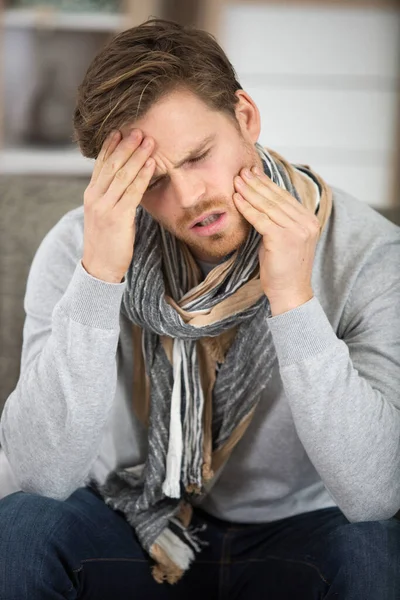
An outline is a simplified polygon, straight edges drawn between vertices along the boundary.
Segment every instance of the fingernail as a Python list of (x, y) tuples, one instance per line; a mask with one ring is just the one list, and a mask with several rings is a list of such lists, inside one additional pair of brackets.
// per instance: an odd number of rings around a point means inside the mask
[(245, 168), (243, 172), (244, 176), (249, 179), (253, 177), (253, 175), (249, 169)]
[(261, 174), (261, 171), (259, 167), (258, 166), (254, 166), (252, 169), (253, 173), (258, 176), (262, 175)]

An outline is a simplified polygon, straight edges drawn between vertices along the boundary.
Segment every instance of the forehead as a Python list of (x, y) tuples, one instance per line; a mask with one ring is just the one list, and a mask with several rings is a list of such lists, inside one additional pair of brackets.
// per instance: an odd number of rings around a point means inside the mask
[(206, 137), (216, 133), (227, 119), (223, 113), (213, 110), (192, 92), (185, 90), (179, 90), (172, 92), (155, 103), (142, 118), (122, 128), (123, 137), (127, 137), (132, 129), (138, 128), (146, 135), (153, 137), (158, 148), (172, 149), (177, 147), (186, 149)]

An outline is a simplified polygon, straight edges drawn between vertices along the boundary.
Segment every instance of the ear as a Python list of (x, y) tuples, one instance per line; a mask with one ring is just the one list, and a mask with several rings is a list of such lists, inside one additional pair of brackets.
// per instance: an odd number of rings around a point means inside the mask
[(261, 124), (260, 114), (257, 106), (252, 98), (243, 89), (235, 91), (235, 95), (238, 97), (238, 101), (235, 107), (235, 112), (238, 123), (243, 136), (249, 141), (253, 143), (257, 142), (260, 134)]

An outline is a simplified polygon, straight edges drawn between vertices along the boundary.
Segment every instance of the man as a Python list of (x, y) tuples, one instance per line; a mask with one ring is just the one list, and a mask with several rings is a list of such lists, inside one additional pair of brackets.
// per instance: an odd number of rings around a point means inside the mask
[(1, 599), (86, 598), (228, 598), (392, 600), (400, 596), (400, 523), (393, 517), (400, 507), (400, 337), (399, 229), (359, 201), (327, 185), (310, 167), (291, 165), (278, 155), (259, 146), (260, 118), (256, 104), (239, 85), (228, 59), (210, 35), (158, 20), (121, 33), (93, 61), (80, 88), (75, 116), (76, 137), (84, 155), (97, 158), (83, 207), (67, 214), (45, 238), (32, 265), (26, 293), (26, 319), (20, 381), (6, 403), (1, 424), (1, 442), (22, 491), (0, 501)]

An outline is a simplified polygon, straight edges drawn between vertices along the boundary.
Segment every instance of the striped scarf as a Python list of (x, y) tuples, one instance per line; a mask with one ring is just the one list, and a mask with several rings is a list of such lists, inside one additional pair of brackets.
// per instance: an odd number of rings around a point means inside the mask
[[(157, 224), (140, 206), (137, 212), (134, 256), (127, 275), (127, 287), (123, 297), (122, 312), (133, 322), (134, 358), (134, 402), (136, 413), (148, 428), (148, 452), (145, 464), (112, 472), (103, 486), (95, 485), (108, 505), (122, 512), (134, 529), (141, 544), (154, 561), (153, 576), (158, 581), (177, 582), (202, 547), (200, 533), (190, 527), (191, 501), (211, 488), (215, 472), (221, 468), (250, 422), (262, 392), (268, 386), (276, 356), (268, 323), (270, 305), (260, 286), (258, 254), (261, 237), (252, 227), (245, 243), (211, 271), (203, 282), (200, 269), (186, 246)], [(256, 144), (266, 175), (319, 217), (322, 232), (331, 212), (331, 191), (322, 179), (307, 166), (291, 165), (277, 154)]]

